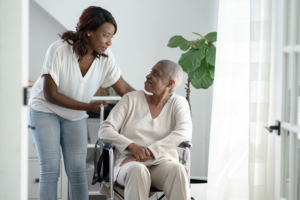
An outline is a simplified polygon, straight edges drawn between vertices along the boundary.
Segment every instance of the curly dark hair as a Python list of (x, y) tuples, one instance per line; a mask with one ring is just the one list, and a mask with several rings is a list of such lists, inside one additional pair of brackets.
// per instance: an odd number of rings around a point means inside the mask
[[(81, 61), (88, 51), (87, 46), (87, 31), (95, 31), (102, 25), (107, 22), (108, 22), (112, 23), (115, 27), (115, 31), (114, 35), (117, 31), (117, 24), (110, 12), (100, 7), (92, 6), (90, 6), (83, 11), (76, 28), (76, 31), (67, 31), (62, 34), (63, 35), (58, 34), (61, 38), (62, 40), (67, 42), (71, 45), (73, 46), (73, 50), (79, 57), (78, 61)], [(99, 54), (95, 51), (93, 51), (94, 56), (100, 58), (100, 56), (108, 57), (104, 54)]]

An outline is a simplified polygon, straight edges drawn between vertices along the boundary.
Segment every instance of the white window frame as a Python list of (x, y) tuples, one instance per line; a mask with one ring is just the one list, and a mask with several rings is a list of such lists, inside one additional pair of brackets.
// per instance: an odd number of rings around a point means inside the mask
[[(276, 137), (275, 163), (275, 174), (277, 174), (275, 178), (275, 195), (276, 199), (289, 200), (299, 200), (298, 169), (299, 171), (298, 161), (300, 155), (298, 155), (298, 144), (300, 137), (300, 125), (297, 121), (298, 115), (299, 82), (300, 58), (296, 61), (297, 55), (300, 57), (300, 29), (299, 25), (300, 15), (300, 0), (276, 0), (277, 6), (278, 27), (277, 31), (278, 39), (277, 63), (280, 67), (277, 67), (278, 81), (277, 85), (279, 90), (277, 97), (277, 112), (276, 116), (281, 123), (280, 137)], [(289, 123), (287, 120), (286, 111), (287, 99), (286, 93), (288, 82), (287, 77), (288, 67), (291, 67), (292, 82), (291, 89), (290, 112)], [(291, 66), (287, 66), (287, 55), (291, 55)], [(290, 44), (287, 43), (288, 30), (292, 35)], [(289, 154), (288, 169), (286, 166), (286, 159)], [(289, 190), (285, 189), (288, 184)], [(286, 146), (288, 141), (289, 143), (289, 147)], [(287, 179), (287, 174), (289, 174), (289, 179)], [(277, 190), (279, 186), (281, 190)], [(290, 27), (287, 26), (289, 22)], [(286, 150), (288, 148), (288, 155)], [(291, 17), (289, 19), (289, 13)]]

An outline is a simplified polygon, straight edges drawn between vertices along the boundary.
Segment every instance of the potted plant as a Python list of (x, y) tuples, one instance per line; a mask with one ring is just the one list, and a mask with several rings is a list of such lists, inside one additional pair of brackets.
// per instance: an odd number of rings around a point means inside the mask
[(197, 89), (205, 89), (209, 88), (212, 84), (214, 80), (216, 50), (216, 48), (213, 43), (217, 41), (217, 32), (213, 32), (206, 34), (208, 35), (203, 36), (199, 33), (193, 32), (195, 35), (200, 36), (200, 39), (188, 41), (180, 35), (176, 35), (170, 38), (168, 45), (171, 48), (175, 48), (179, 47), (183, 51), (188, 51), (181, 55), (180, 60), (179, 58), (178, 64), (182, 67), (183, 71), (188, 74), (188, 79), (186, 85), (186, 98), (189, 104), (191, 111), (190, 96), (190, 83)]
[[(199, 89), (206, 89), (210, 87), (213, 83), (214, 79), (215, 66), (216, 48), (213, 43), (217, 41), (217, 32), (211, 32), (204, 36), (198, 33), (193, 32), (195, 35), (200, 36), (200, 39), (189, 41), (179, 35), (176, 35), (170, 38), (168, 45), (171, 48), (175, 48), (179, 47), (183, 51), (187, 51), (182, 54), (178, 62), (178, 64), (182, 67), (183, 71), (188, 74), (188, 79), (186, 85), (186, 98), (189, 104), (190, 110), (191, 112), (190, 95), (190, 84), (192, 84), (194, 88)], [(205, 179), (191, 179), (190, 182), (192, 185), (191, 192), (192, 196), (202, 195), (206, 195), (206, 185), (197, 185), (202, 183), (206, 183), (208, 181)], [(183, 151), (183, 157), (178, 159), (184, 164), (185, 164), (184, 156), (186, 151)]]

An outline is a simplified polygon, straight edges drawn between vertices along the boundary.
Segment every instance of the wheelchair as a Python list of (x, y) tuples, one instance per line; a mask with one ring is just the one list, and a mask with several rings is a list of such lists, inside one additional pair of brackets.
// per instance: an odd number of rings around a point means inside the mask
[[(115, 195), (119, 199), (124, 200), (124, 196), (120, 193), (125, 190), (125, 187), (120, 185), (113, 180), (114, 174), (113, 170), (114, 164), (114, 146), (112, 143), (101, 141), (103, 140), (99, 140), (95, 143), (94, 156), (94, 174), (92, 184), (100, 183), (101, 189), (105, 188), (108, 194), (104, 194), (108, 200), (115, 200)], [(190, 148), (192, 147), (192, 143), (188, 142), (183, 142), (177, 147), (185, 150), (186, 166), (188, 170), (188, 178), (190, 181)], [(165, 195), (163, 194), (159, 197), (157, 192), (164, 192), (155, 188), (151, 188), (149, 197), (156, 193), (157, 200), (162, 200)], [(97, 155), (98, 149), (98, 145), (99, 149), (100, 155), (99, 160)], [(198, 200), (196, 198), (190, 197), (194, 200)], [(203, 181), (204, 184), (207, 181)], [(191, 183), (190, 186), (191, 188)]]

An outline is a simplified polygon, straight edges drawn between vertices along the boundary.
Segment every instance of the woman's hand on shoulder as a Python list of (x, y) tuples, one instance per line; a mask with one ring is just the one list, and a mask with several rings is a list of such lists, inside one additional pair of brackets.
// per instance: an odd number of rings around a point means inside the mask
[(95, 113), (100, 113), (100, 107), (102, 103), (105, 109), (108, 105), (108, 101), (93, 101), (95, 102), (91, 102), (89, 105), (89, 110), (87, 110)]
[(123, 96), (127, 93), (133, 91), (135, 91), (135, 89), (134, 89), (127, 84), (122, 77), (123, 76), (121, 76), (118, 81), (114, 84), (112, 86), (113, 88), (117, 93), (119, 95), (122, 97)]

